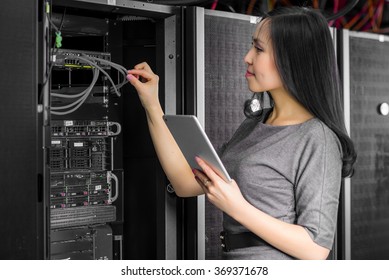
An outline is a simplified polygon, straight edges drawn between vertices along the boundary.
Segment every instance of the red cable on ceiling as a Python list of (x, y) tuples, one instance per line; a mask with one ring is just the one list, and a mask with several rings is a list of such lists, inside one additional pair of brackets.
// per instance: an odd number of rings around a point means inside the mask
[(211, 9), (214, 10), (216, 9), (218, 2), (218, 0), (214, 0), (214, 2), (212, 4)]
[(252, 15), (254, 7), (257, 1), (255, 0), (250, 0), (246, 13), (246, 14), (251, 15)]

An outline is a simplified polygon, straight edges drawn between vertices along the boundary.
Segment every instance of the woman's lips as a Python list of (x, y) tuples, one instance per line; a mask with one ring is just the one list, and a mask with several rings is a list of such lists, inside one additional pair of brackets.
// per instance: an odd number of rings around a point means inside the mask
[(248, 77), (254, 76), (254, 73), (248, 72), (250, 71), (246, 71), (245, 77), (247, 78)]

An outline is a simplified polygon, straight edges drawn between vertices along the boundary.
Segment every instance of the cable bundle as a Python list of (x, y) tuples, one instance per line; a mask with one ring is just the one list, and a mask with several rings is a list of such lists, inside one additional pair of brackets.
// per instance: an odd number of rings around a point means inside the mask
[[(51, 96), (63, 98), (79, 98), (79, 99), (72, 103), (67, 105), (54, 107), (55, 106), (51, 107), (51, 113), (55, 115), (64, 115), (69, 114), (73, 112), (79, 108), (84, 102), (90, 94), (93, 88), (96, 83), (100, 73), (99, 69), (92, 69), (93, 73), (93, 78), (92, 82), (85, 90), (78, 94), (72, 95), (68, 95), (55, 93), (51, 93)], [(56, 110), (62, 110), (66, 109), (71, 108), (72, 106), (73, 108), (67, 111), (61, 112)]]
[[(70, 95), (51, 92), (51, 96), (55, 97), (71, 99), (78, 98), (77, 100), (70, 104), (62, 106), (55, 106), (51, 107), (51, 113), (55, 115), (66, 115), (72, 113), (78, 109), (85, 101), (90, 94), (98, 79), (100, 72), (105, 75), (112, 85), (110, 92), (114, 91), (116, 95), (120, 97), (119, 89), (124, 86), (127, 82), (126, 76), (127, 72), (126, 68), (120, 65), (104, 59), (93, 57), (88, 56), (84, 54), (79, 55), (69, 55), (64, 59), (71, 59), (80, 60), (84, 62), (92, 68), (93, 74), (93, 78), (91, 84), (83, 91), (77, 94)], [(115, 84), (110, 76), (103, 68), (98, 65), (98, 62), (102, 62), (110, 66), (118, 71), (123, 76), (123, 80), (119, 84)], [(61, 110), (72, 108), (66, 111), (61, 111)]]

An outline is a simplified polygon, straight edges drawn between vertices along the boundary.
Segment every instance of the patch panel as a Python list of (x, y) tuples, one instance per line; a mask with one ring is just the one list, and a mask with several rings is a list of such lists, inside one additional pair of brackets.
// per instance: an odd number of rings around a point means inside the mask
[[(90, 59), (96, 58), (111, 61), (111, 53), (97, 52), (85, 51), (66, 49), (56, 49), (51, 52), (55, 53), (52, 57), (53, 66), (61, 68), (82, 69), (89, 69), (93, 67), (77, 57), (84, 57)], [(112, 67), (107, 63), (102, 62), (104, 61), (94, 61), (94, 63), (104, 69), (109, 69)]]

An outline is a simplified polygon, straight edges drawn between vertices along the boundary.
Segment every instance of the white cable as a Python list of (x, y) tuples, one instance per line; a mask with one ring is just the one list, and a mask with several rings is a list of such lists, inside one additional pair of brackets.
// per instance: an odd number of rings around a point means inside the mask
[(62, 94), (54, 92), (49, 93), (54, 97), (65, 98), (71, 99), (81, 97), (88, 91), (89, 87), (88, 85), (88, 88), (87, 88), (83, 91), (77, 94), (70, 95), (66, 94)]
[[(64, 115), (69, 114), (73, 112), (79, 108), (85, 101), (90, 94), (97, 81), (100, 71), (108, 78), (112, 85), (112, 87), (115, 91), (116, 95), (120, 97), (119, 89), (127, 83), (127, 72), (126, 68), (121, 65), (115, 63), (104, 59), (86, 56), (84, 53), (82, 56), (68, 55), (65, 59), (71, 58), (72, 59), (77, 59), (81, 60), (85, 62), (90, 66), (94, 67), (92, 69), (94, 73), (93, 79), (91, 84), (85, 90), (80, 93), (72, 95), (61, 94), (57, 93), (51, 93), (51, 96), (62, 98), (69, 98), (67, 99), (80, 98), (73, 103), (63, 106), (51, 107), (51, 113), (54, 115)], [(106, 71), (95, 62), (99, 61), (109, 65), (114, 68), (123, 75), (123, 81), (117, 85), (113, 81), (112, 79)], [(118, 130), (117, 132), (112, 134), (113, 137), (121, 133), (121, 126), (117, 123), (113, 124), (117, 126)], [(71, 107), (74, 106), (76, 107), (64, 112), (59, 112), (55, 110), (63, 110)]]
[(93, 66), (101, 71), (109, 80), (113, 86), (114, 89), (118, 97), (120, 94), (117, 89), (114, 82), (113, 81), (109, 75), (105, 70), (90, 59), (91, 58), (83, 54), (82, 56), (70, 55), (66, 56), (65, 60), (66, 59), (70, 58), (73, 59), (77, 59), (81, 60), (85, 62), (91, 66)]
[(116, 93), (116, 95), (120, 97), (120, 94), (117, 89), (115, 84), (112, 79), (106, 71), (90, 59), (90, 57), (86, 58), (87, 56), (83, 54), (82, 56), (69, 56), (67, 57), (79, 59), (91, 64), (92, 65), (96, 67), (98, 69), (108, 78), (112, 85)]
[(127, 75), (127, 69), (121, 65), (118, 64), (111, 61), (99, 58), (93, 57), (87, 57), (93, 60), (99, 61), (107, 64), (113, 67), (119, 71), (121, 70), (121, 72), (125, 75)]
[(69, 99), (73, 99), (76, 98), (81, 97), (87, 92), (89, 87), (87, 88), (83, 91), (77, 94), (72, 95), (62, 94), (54, 92), (51, 92), (50, 95), (54, 97), (65, 98)]
[(87, 96), (83, 98), (79, 101), (80, 103), (76, 106), (68, 111), (63, 112), (51, 111), (51, 114), (56, 115), (66, 115), (72, 113), (78, 109), (84, 102), (86, 100)]
[[(73, 112), (79, 108), (85, 101), (91, 92), (98, 78), (99, 74), (100, 71), (98, 69), (94, 69), (94, 75), (93, 80), (90, 86), (84, 91), (85, 93), (83, 96), (74, 102), (70, 104), (63, 106), (52, 107), (51, 113), (54, 115), (64, 115), (69, 114)], [(69, 110), (64, 112), (59, 112), (54, 110), (61, 110), (69, 108), (75, 105), (76, 105), (75, 107)]]
[[(93, 69), (94, 74), (92, 82), (88, 87), (88, 88), (84, 90), (82, 95), (81, 98), (70, 104), (62, 106), (59, 106), (56, 107), (54, 106), (50, 108), (56, 110), (66, 109), (71, 107), (77, 104), (87, 97), (90, 93), (92, 89), (97, 81), (99, 74), (99, 70), (97, 69)], [(61, 95), (63, 94), (51, 94), (55, 96)], [(78, 93), (77, 96), (79, 95)]]
[(93, 60), (97, 61), (102, 62), (109, 65), (114, 68), (120, 73), (123, 75), (123, 79), (122, 83), (121, 83), (115, 86), (119, 89), (127, 83), (126, 75), (127, 77), (127, 69), (121, 65), (114, 63), (114, 62), (99, 58), (93, 57), (89, 57), (87, 58)]

